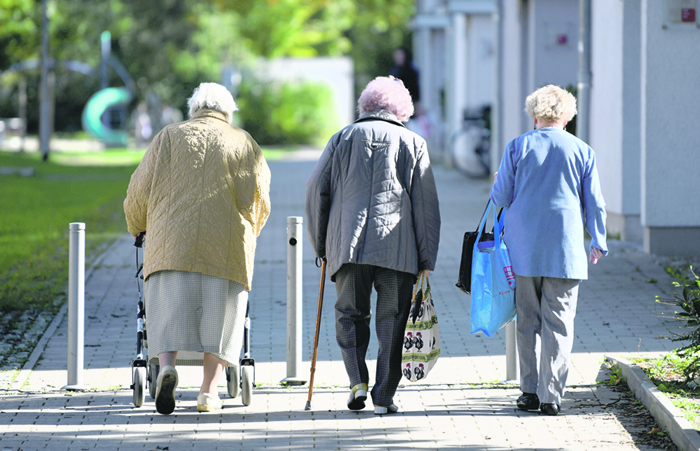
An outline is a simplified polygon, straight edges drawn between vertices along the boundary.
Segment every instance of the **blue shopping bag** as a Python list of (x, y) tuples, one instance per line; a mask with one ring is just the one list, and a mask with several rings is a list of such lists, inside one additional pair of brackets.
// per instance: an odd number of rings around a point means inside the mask
[(471, 333), (484, 332), (489, 338), (506, 324), (515, 318), (515, 278), (512, 269), (507, 247), (501, 238), (505, 213), (501, 215), (500, 221), (496, 216), (496, 210), (494, 206), (494, 220), (495, 226), (494, 241), (479, 242), (484, 223), (488, 217), (488, 212), (492, 206), (490, 201), (486, 213), (479, 227), (479, 232), (473, 252), (472, 270), (471, 311)]

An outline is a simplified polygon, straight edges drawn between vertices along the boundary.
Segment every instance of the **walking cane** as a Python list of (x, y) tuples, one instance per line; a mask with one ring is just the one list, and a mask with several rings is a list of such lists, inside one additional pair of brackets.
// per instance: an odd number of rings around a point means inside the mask
[(319, 339), (322, 308), (325, 284), (326, 260), (324, 257), (321, 264), (321, 274), (317, 312), (314, 341), (310, 374), (310, 378), (307, 404), (306, 402), (305, 410), (311, 410), (311, 402), (313, 393), (314, 379), (316, 368), (316, 363)]

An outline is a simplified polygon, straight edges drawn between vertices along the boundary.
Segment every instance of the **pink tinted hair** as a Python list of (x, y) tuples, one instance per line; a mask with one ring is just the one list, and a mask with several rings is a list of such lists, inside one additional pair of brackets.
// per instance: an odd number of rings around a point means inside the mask
[(361, 115), (376, 110), (385, 110), (391, 112), (402, 122), (406, 122), (414, 114), (414, 108), (410, 94), (401, 81), (401, 80), (391, 77), (377, 77), (369, 83), (363, 91), (358, 101), (358, 108)]

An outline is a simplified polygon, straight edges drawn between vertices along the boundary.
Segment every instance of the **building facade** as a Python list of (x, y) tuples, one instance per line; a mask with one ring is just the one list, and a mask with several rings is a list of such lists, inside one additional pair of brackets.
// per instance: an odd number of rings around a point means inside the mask
[[(441, 144), (446, 148), (451, 144), (449, 136), (460, 127), (460, 111), (484, 101), (492, 104), (492, 169), (498, 167), (505, 143), (532, 128), (532, 121), (523, 113), (525, 97), (537, 88), (550, 83), (566, 87), (577, 87), (579, 77), (579, 11), (582, 1), (590, 1), (590, 49), (591, 60), (590, 107), (588, 113), (589, 143), (596, 153), (603, 192), (607, 203), (609, 236), (642, 243), (647, 252), (665, 255), (700, 255), (700, 212), (696, 199), (700, 189), (700, 128), (697, 124), (700, 105), (700, 15), (696, 14), (700, 0), (471, 0), (451, 1), (417, 0), (414, 35), (423, 92), (430, 92), (424, 107), (430, 111), (443, 111), (444, 130)], [(474, 60), (479, 40), (492, 42), (491, 59)], [(440, 104), (441, 89), (446, 100)]]

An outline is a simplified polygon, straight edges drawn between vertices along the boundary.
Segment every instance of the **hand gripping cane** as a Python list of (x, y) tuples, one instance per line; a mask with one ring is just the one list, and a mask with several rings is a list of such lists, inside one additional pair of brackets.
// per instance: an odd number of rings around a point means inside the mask
[(321, 265), (321, 274), (317, 312), (314, 341), (310, 373), (308, 397), (305, 408), (305, 410), (311, 410), (311, 402), (313, 393), (314, 379), (316, 368), (316, 363), (319, 339), (322, 308), (325, 284), (326, 264), (326, 259), (323, 257)]

